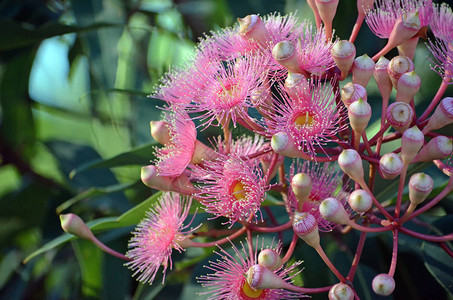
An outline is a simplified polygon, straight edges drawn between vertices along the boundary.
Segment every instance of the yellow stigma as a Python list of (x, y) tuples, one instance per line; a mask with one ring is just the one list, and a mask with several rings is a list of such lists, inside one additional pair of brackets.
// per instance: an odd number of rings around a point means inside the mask
[(260, 298), (264, 291), (265, 290), (259, 289), (254, 289), (251, 287), (250, 286), (246, 280), (242, 288), (242, 294), (249, 298), (254, 299)]
[(232, 194), (237, 200), (241, 200), (245, 198), (246, 196), (245, 189), (244, 191), (244, 186), (241, 181), (237, 181), (232, 185), (231, 190)]
[(301, 126), (311, 126), (313, 123), (313, 115), (311, 115), (308, 111), (304, 114), (302, 114), (298, 116), (295, 120), (295, 124)]

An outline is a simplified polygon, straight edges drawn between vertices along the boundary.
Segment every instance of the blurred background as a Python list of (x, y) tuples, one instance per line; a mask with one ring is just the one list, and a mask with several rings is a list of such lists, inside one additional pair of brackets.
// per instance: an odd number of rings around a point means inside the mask
[[(140, 182), (140, 167), (149, 164), (155, 144), (149, 134), (149, 120), (159, 120), (161, 102), (148, 97), (161, 76), (173, 66), (179, 66), (193, 51), (193, 47), (204, 33), (235, 24), (237, 18), (250, 14), (295, 13), (301, 20), (314, 18), (305, 0), (85, 0), (70, 1), (60, 0), (1, 0), (0, 5), (0, 299), (194, 299), (194, 292), (203, 290), (195, 283), (197, 274), (207, 273), (201, 267), (210, 257), (204, 253), (187, 254), (195, 257), (203, 254), (204, 260), (183, 264), (168, 276), (164, 285), (158, 277), (153, 286), (138, 284), (120, 260), (104, 254), (88, 242), (71, 239), (61, 230), (58, 213), (74, 212), (98, 229), (100, 240), (116, 250), (125, 254), (130, 232), (145, 209), (139, 205), (155, 193)], [(451, 256), (444, 259), (447, 268), (430, 268), (429, 258), (442, 257), (445, 253), (438, 247), (408, 238), (402, 238), (401, 258), (398, 262), (396, 299), (451, 299), (453, 266)], [(363, 264), (356, 279), (363, 299), (375, 298), (370, 291), (371, 280), (375, 274), (387, 271), (390, 260), (391, 235), (374, 235), (367, 241)], [(418, 110), (422, 110), (440, 84), (440, 79), (429, 67), (426, 48), (421, 44), (415, 59), (416, 69), (422, 80), (422, 88), (416, 100)], [(305, 270), (299, 279), (308, 286), (315, 287), (332, 283), (333, 277), (309, 248), (295, 251), (299, 258), (305, 260)], [(341, 270), (350, 266), (358, 235), (352, 233), (346, 237), (331, 235), (325, 238), (326, 250)], [(357, 14), (355, 0), (341, 0), (334, 24), (338, 37), (348, 39)], [(364, 24), (356, 42), (357, 55), (376, 53), (386, 42), (374, 37)], [(451, 227), (452, 221), (448, 216), (453, 209), (452, 203), (450, 198), (425, 221), (436, 225), (438, 231)], [(392, 201), (396, 188), (378, 181), (377, 190), (382, 199)], [(377, 112), (381, 104), (373, 79), (368, 89), (370, 102)], [(442, 188), (448, 178), (431, 168), (438, 189)], [(377, 131), (380, 114), (374, 114), (370, 131)], [(205, 138), (216, 133), (208, 130), (203, 132)]]

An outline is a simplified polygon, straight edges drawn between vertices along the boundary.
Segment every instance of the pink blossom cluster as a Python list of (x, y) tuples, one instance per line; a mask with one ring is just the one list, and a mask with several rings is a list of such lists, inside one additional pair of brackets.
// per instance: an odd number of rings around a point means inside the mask
[[(358, 297), (353, 284), (367, 234), (375, 232), (391, 232), (393, 237), (393, 252), (388, 273), (378, 274), (371, 283), (374, 293), (388, 297), (396, 287), (394, 277), (398, 253), (398, 237), (402, 234), (437, 243), (453, 241), (453, 234), (432, 237), (409, 229), (407, 223), (434, 206), (453, 190), (453, 179), (436, 195), (431, 195), (434, 183), (430, 175), (423, 173), (409, 174), (410, 167), (421, 162), (431, 162), (451, 178), (453, 168), (448, 160), (452, 152), (452, 137), (434, 132), (453, 122), (453, 98), (444, 95), (453, 77), (453, 11), (447, 4), (433, 4), (431, 0), (357, 0), (358, 17), (349, 39), (336, 36), (332, 24), (339, 0), (307, 0), (316, 17), (316, 26), (307, 21), (299, 22), (294, 15), (247, 15), (234, 26), (213, 32), (200, 41), (188, 63), (167, 73), (152, 96), (165, 102), (163, 121), (151, 121), (151, 134), (162, 146), (155, 149), (156, 161), (142, 169), (141, 179), (146, 185), (163, 192), (160, 199), (134, 231), (126, 256), (130, 260), (127, 264), (139, 281), (152, 283), (159, 269), (172, 269), (172, 252), (192, 247), (219, 247), (217, 254), (220, 258), (207, 266), (207, 274), (197, 279), (207, 290), (201, 295), (211, 299), (297, 299), (309, 294), (327, 292), (329, 299), (351, 299)], [(300, 257), (293, 257), (293, 251), (305, 243), (314, 248), (339, 281), (336, 285), (322, 287), (305, 287), (295, 284), (293, 278), (301, 269)], [(319, 231), (333, 231), (346, 233), (353, 229), (362, 232), (349, 274), (341, 274), (321, 247)], [(422, 40), (428, 34), (434, 37), (427, 42), (434, 70), (443, 79), (439, 89), (421, 114), (417, 115), (414, 102), (422, 83), (413, 62), (416, 46), (424, 47)], [(388, 41), (377, 54), (357, 56), (354, 42), (364, 21), (375, 35)], [(225, 235), (220, 239), (199, 227), (192, 228), (188, 209), (196, 203), (208, 214), (206, 222), (219, 218)], [(375, 197), (374, 188), (377, 176), (385, 180), (399, 180), (396, 202), (390, 205)], [(279, 234), (290, 231), (294, 237), (283, 254), (282, 241), (277, 245), (254, 242), (253, 233)], [(382, 101), (380, 110), (373, 112), (367, 96), (370, 81), (376, 82)], [(196, 137), (209, 126), (220, 127), (224, 133), (205, 144)], [(373, 114), (380, 117), (377, 133), (372, 133), (368, 125)], [(273, 215), (278, 208), (286, 211), (286, 222), (278, 224)], [(247, 247), (234, 241), (245, 235)], [(231, 243), (233, 254), (219, 245)], [(409, 189), (408, 201), (403, 201), (405, 185)], [(388, 54), (395, 47), (400, 54), (392, 57)], [(364, 164), (369, 168), (369, 175), (365, 177)]]

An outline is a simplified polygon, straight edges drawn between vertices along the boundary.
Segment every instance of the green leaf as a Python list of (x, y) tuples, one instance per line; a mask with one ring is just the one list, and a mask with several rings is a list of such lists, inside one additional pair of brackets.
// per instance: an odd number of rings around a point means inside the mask
[[(423, 258), (425, 261), (425, 265), (428, 270), (444, 289), (453, 296), (453, 258), (446, 253), (440, 246), (439, 244), (425, 241), (422, 246)], [(432, 224), (435, 228), (430, 233), (431, 235), (444, 234), (450, 234), (453, 223), (453, 216), (449, 216), (446, 216), (436, 221)], [(450, 242), (445, 245), (450, 248), (450, 251), (453, 251)]]
[(70, 178), (73, 178), (77, 174), (84, 171), (96, 168), (109, 168), (122, 166), (133, 165), (145, 165), (149, 164), (154, 157), (153, 150), (157, 143), (151, 143), (146, 145), (135, 148), (130, 151), (122, 153), (118, 155), (108, 159), (100, 159), (88, 162), (75, 169), (70, 172)]
[(73, 26), (56, 23), (50, 23), (34, 29), (27, 28), (21, 23), (5, 19), (0, 19), (0, 40), (8, 42), (0, 43), (0, 51), (4, 51), (27, 47), (38, 43), (45, 39), (69, 33), (78, 32), (78, 33), (97, 29), (105, 27), (113, 27), (124, 26), (121, 24), (117, 24), (105, 22), (99, 23), (94, 23), (90, 25), (82, 27)]
[(72, 242), (73, 248), (79, 264), (81, 272), (82, 280), (82, 294), (86, 297), (94, 297), (99, 298), (102, 287), (102, 259), (103, 255), (102, 251), (93, 244), (88, 241), (84, 240), (76, 240)]
[(138, 184), (142, 184), (140, 180), (136, 182), (130, 183), (118, 184), (110, 186), (104, 188), (100, 187), (94, 187), (87, 190), (66, 201), (60, 205), (56, 209), (56, 214), (60, 214), (71, 206), (80, 201), (85, 199), (113, 193), (123, 191), (134, 186)]
[[(92, 231), (102, 231), (104, 230), (130, 226), (138, 224), (144, 217), (149, 208), (155, 203), (160, 196), (161, 196), (162, 192), (158, 192), (146, 200), (132, 208), (118, 217), (110, 217), (102, 218), (88, 222), (87, 225)], [(47, 243), (40, 248), (36, 250), (25, 258), (23, 262), (26, 263), (35, 257), (53, 249), (62, 245), (71, 240), (77, 238), (73, 235), (66, 233), (58, 237)]]

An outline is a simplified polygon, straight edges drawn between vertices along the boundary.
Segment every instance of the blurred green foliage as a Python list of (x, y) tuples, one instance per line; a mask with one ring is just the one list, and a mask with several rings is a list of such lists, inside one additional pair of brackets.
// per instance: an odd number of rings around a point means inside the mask
[[(202, 272), (212, 249), (190, 249), (183, 255), (175, 255), (176, 266), (163, 285), (158, 277), (153, 286), (137, 284), (119, 259), (107, 256), (88, 242), (74, 239), (61, 231), (57, 213), (74, 212), (87, 221), (102, 242), (123, 254), (126, 250), (129, 232), (157, 197), (139, 181), (140, 167), (152, 160), (154, 142), (149, 134), (149, 120), (159, 120), (158, 100), (147, 98), (162, 75), (173, 66), (180, 65), (192, 52), (193, 46), (204, 33), (234, 24), (236, 18), (253, 13), (265, 14), (273, 12), (288, 13), (296, 10), (301, 19), (314, 19), (304, 0), (125, 0), (22, 0), (2, 0), (0, 4), (0, 290), (1, 299), (72, 299), (91, 298), (114, 299), (192, 299), (199, 288), (194, 277)], [(421, 242), (405, 237), (397, 273), (397, 284), (405, 287), (394, 298), (414, 299), (445, 298), (451, 276), (442, 269), (440, 284), (436, 281), (438, 269), (425, 267), (439, 248), (426, 244), (421, 252)], [(374, 297), (370, 291), (371, 278), (378, 272), (386, 270), (391, 243), (390, 236), (376, 234), (367, 241), (363, 265), (359, 269), (356, 285), (364, 298)], [(311, 249), (298, 246), (297, 257), (304, 260), (305, 269), (300, 278), (307, 286), (321, 286), (332, 282), (331, 274)], [(326, 248), (341, 271), (350, 265), (358, 234), (325, 238)], [(343, 17), (335, 19), (334, 27), (340, 37), (347, 38), (355, 20), (355, 0), (340, 1), (339, 14)], [(358, 55), (377, 52), (384, 42), (372, 37), (365, 25), (358, 38), (357, 49)], [(431, 74), (422, 87), (420, 103), (432, 97), (440, 81)], [(452, 214), (453, 206), (451, 200), (438, 209), (439, 216)], [(395, 196), (392, 192), (385, 194), (384, 184), (380, 183), (383, 196), (390, 200)], [(370, 98), (379, 102), (375, 85)], [(42, 249), (27, 259), (26, 265), (22, 261), (37, 249)], [(415, 63), (427, 65), (423, 56)], [(445, 183), (443, 178), (436, 181), (438, 187)]]

